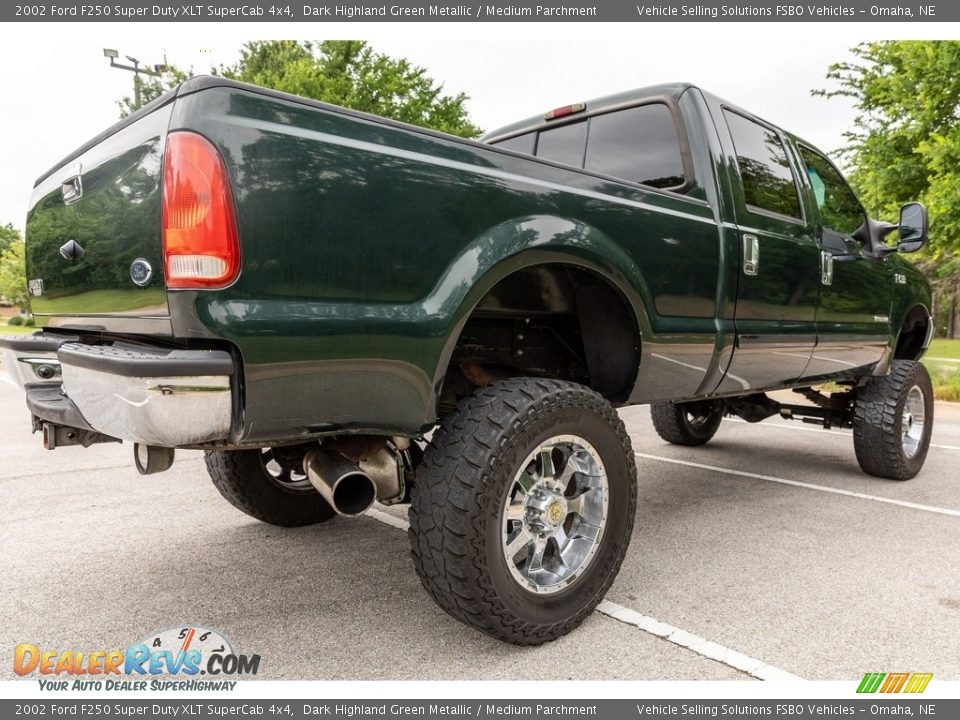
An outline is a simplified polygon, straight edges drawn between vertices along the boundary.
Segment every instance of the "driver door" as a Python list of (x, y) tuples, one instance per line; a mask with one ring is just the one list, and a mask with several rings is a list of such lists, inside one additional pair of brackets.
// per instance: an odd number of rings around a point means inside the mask
[(889, 343), (892, 290), (891, 272), (885, 258), (874, 257), (857, 236), (865, 230), (866, 214), (858, 199), (835, 166), (821, 153), (806, 145), (797, 144), (806, 175), (806, 191), (821, 250), (821, 292), (816, 316), (817, 342), (803, 378), (814, 378), (840, 374), (856, 374), (865, 372), (880, 359)]

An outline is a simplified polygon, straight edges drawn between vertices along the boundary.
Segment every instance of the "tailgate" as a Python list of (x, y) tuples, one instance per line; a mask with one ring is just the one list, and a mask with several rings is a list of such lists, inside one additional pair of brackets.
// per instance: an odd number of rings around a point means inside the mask
[(173, 103), (166, 96), (97, 138), (38, 181), (34, 189), (26, 226), (26, 264), (32, 310), (40, 326), (85, 328), (117, 332), (171, 333), (163, 273), (161, 213), (162, 157)]

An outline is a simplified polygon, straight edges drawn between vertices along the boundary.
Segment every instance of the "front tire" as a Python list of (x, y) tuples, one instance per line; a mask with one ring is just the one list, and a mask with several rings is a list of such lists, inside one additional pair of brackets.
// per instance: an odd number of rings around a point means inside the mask
[(932, 384), (927, 370), (920, 362), (905, 360), (893, 360), (888, 376), (870, 378), (866, 384), (859, 388), (855, 404), (854, 423), (854, 444), (857, 460), (864, 472), (874, 476), (902, 481), (914, 478), (923, 466), (929, 447), (934, 415)]
[(579, 626), (597, 606), (617, 575), (630, 540), (636, 507), (636, 472), (634, 456), (624, 425), (610, 404), (595, 392), (574, 383), (517, 377), (476, 389), (437, 429), (418, 469), (410, 513), (412, 556), (422, 584), (441, 607), (457, 619), (501, 640), (521, 645), (538, 645), (555, 639)]
[(721, 401), (706, 400), (683, 403), (659, 403), (651, 405), (651, 416), (655, 430), (660, 437), (669, 443), (686, 446), (700, 446), (710, 441), (716, 433), (722, 421), (723, 411)]
[(220, 494), (234, 507), (262, 522), (283, 527), (297, 527), (326, 521), (333, 517), (336, 513), (311, 485), (293, 458), (287, 458), (281, 449), (262, 449), (206, 452), (205, 461), (209, 476)]

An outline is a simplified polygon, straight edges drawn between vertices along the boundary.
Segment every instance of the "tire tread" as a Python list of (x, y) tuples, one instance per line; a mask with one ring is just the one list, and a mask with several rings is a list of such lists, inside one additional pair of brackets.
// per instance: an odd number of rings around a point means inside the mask
[[(548, 379), (511, 378), (478, 389), (440, 423), (418, 469), (410, 512), (410, 536), (412, 558), (421, 583), (442, 609), (453, 617), (498, 638), (519, 645), (538, 645), (557, 638), (581, 624), (600, 602), (624, 557), (629, 539), (621, 545), (611, 564), (614, 568), (607, 581), (583, 605), (581, 610), (561, 624), (535, 624), (516, 617), (504, 606), (481, 566), (480, 546), (469, 538), (482, 537), (484, 480), (503, 470), (502, 461), (522, 428), (560, 407), (585, 407), (599, 414), (615, 429), (628, 465), (631, 480), (636, 476), (635, 459), (625, 427), (611, 405), (601, 395), (574, 383)], [(636, 506), (636, 485), (631, 481), (629, 524), (631, 528)]]

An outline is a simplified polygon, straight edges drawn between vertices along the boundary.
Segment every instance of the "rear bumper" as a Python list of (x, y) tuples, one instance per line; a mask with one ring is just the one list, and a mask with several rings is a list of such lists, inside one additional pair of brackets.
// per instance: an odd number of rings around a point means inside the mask
[(0, 351), (5, 369), (15, 383), (22, 388), (30, 384), (60, 382), (60, 367), (56, 352), (63, 343), (76, 340), (76, 336), (53, 336), (41, 334), (29, 335), (0, 338)]
[[(155, 446), (178, 448), (228, 439), (233, 416), (232, 380), (235, 374), (233, 359), (224, 351), (145, 349), (139, 346), (119, 344), (98, 346), (44, 338), (47, 344), (59, 345), (53, 349), (43, 345), (43, 358), (57, 365), (57, 377), (49, 381), (38, 381), (21, 373), (20, 383), (27, 391), (27, 404), (34, 416), (44, 422), (88, 429), (110, 437)], [(41, 345), (12, 347), (8, 339), (3, 339), (7, 359), (13, 353), (15, 363), (23, 366), (22, 355), (38, 356)]]

